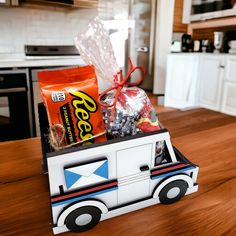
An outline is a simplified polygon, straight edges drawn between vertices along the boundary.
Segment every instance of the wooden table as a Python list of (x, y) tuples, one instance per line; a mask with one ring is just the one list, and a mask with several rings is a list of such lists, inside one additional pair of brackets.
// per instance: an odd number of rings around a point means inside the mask
[[(160, 119), (165, 126), (169, 128), (173, 142), (191, 161), (200, 165), (199, 182), (199, 192), (185, 197), (180, 201), (171, 205), (157, 205), (121, 216), (99, 223), (95, 228), (79, 235), (160, 235), (236, 235), (236, 122), (236, 118), (203, 109), (182, 112), (178, 111), (161, 114)], [(9, 142), (0, 143), (0, 153), (1, 157), (0, 168), (0, 235), (52, 235), (51, 222), (47, 176), (43, 175), (41, 169), (41, 151), (39, 138)], [(64, 235), (77, 235), (71, 232)]]

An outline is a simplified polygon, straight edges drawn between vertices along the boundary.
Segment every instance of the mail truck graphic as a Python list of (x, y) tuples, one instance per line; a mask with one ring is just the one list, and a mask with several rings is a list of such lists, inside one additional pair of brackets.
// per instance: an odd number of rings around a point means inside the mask
[(98, 143), (87, 146), (70, 148), (62, 151), (53, 151), (48, 147), (45, 133), (46, 131), (44, 118), (40, 117), (40, 121), (41, 125), (43, 154), (44, 158), (44, 171), (48, 170), (48, 174), (50, 190), (50, 201), (52, 210), (53, 230), (54, 234), (56, 234), (68, 231), (79, 232), (89, 230), (101, 221), (136, 210), (159, 203), (168, 204), (176, 202), (185, 195), (198, 191), (197, 177), (199, 168), (187, 160), (177, 149), (172, 146), (169, 134), (166, 129), (108, 141), (104, 143)]
[(91, 163), (87, 163), (75, 166), (76, 167), (69, 167), (64, 169), (64, 173), (67, 187), (67, 189), (74, 189), (85, 186), (90, 185), (108, 180), (108, 160), (106, 159), (100, 159), (102, 160), (95, 161)]

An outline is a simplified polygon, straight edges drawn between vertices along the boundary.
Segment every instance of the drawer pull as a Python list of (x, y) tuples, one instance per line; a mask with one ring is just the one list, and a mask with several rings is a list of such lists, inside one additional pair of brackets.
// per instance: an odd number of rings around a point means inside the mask
[(0, 94), (11, 93), (21, 92), (25, 92), (26, 90), (26, 88), (22, 87), (18, 88), (12, 88), (0, 89)]

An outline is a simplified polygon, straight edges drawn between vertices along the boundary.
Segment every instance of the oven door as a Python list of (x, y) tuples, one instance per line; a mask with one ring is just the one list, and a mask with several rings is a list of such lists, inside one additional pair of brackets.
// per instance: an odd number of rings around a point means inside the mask
[(36, 136), (40, 136), (39, 120), (38, 115), (38, 104), (42, 102), (42, 98), (40, 90), (40, 88), (38, 80), (38, 72), (41, 71), (55, 70), (73, 68), (77, 66), (63, 66), (65, 67), (59, 66), (54, 66), (52, 67), (46, 67), (36, 68), (30, 69), (30, 75), (32, 83), (33, 93), (33, 102), (34, 118), (36, 134)]
[(33, 132), (32, 127), (31, 111), (30, 110), (31, 108), (29, 87), (28, 72), (27, 70), (11, 70), (7, 71), (0, 71), (0, 135), (0, 141), (14, 140), (18, 139), (22, 139), (31, 137)]

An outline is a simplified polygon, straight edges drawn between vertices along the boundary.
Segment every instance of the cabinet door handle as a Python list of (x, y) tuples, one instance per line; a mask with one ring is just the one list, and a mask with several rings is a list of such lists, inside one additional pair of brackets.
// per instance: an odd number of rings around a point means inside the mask
[(222, 69), (226, 67), (223, 65), (219, 65), (219, 68), (223, 68)]
[(147, 165), (142, 166), (140, 167), (140, 171), (148, 171), (149, 170), (149, 166)]

